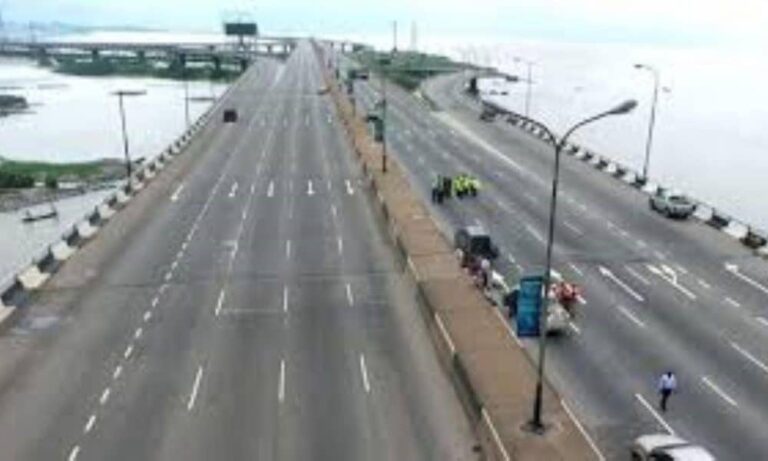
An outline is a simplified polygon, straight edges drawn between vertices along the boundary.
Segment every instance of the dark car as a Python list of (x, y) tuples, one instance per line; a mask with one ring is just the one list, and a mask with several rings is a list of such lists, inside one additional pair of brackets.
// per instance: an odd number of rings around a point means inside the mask
[(476, 257), (485, 258), (491, 260), (497, 258), (499, 253), (498, 248), (494, 245), (490, 236), (481, 226), (467, 226), (456, 231), (454, 238), (454, 244), (456, 248), (461, 250), (467, 257)]
[(226, 109), (223, 113), (223, 122), (226, 123), (232, 123), (237, 122), (238, 116), (238, 112), (234, 109)]

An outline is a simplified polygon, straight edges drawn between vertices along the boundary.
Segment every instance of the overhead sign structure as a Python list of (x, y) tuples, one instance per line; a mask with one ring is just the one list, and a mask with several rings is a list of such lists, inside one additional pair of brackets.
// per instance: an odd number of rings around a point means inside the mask
[(519, 285), (520, 286), (517, 301), (516, 321), (518, 337), (538, 337), (540, 334), (540, 323), (542, 303), (543, 277), (539, 276), (529, 276), (521, 278)]
[(224, 24), (225, 35), (230, 36), (258, 36), (258, 25), (254, 22), (228, 22)]

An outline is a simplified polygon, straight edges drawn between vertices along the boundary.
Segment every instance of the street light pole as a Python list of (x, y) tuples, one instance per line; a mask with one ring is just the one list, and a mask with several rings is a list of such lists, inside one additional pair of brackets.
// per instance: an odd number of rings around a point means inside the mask
[(649, 65), (641, 64), (636, 64), (634, 68), (648, 70), (653, 76), (654, 80), (654, 84), (652, 98), (652, 103), (648, 128), (648, 132), (646, 141), (645, 156), (642, 173), (642, 181), (647, 182), (650, 157), (652, 145), (655, 123), (657, 102), (658, 98), (659, 82), (659, 73), (655, 68)]
[(527, 68), (527, 84), (525, 100), (525, 116), (526, 118), (530, 117), (530, 108), (532, 89), (532, 70), (533, 62), (519, 57), (515, 57), (514, 60), (516, 62), (520, 62), (526, 64)]
[(126, 125), (126, 120), (123, 99), (123, 94), (121, 91), (118, 95), (119, 107), (121, 119), (121, 124), (123, 140), (124, 154), (125, 161), (126, 165), (126, 176), (130, 181), (131, 173), (131, 163), (129, 153), (129, 144)]
[(629, 100), (610, 110), (588, 118), (574, 125), (558, 140), (546, 126), (539, 124), (544, 131), (549, 141), (555, 148), (555, 159), (553, 169), (553, 176), (551, 192), (544, 278), (543, 282), (542, 305), (539, 322), (540, 328), (539, 354), (537, 372), (537, 380), (533, 408), (533, 416), (527, 427), (531, 432), (542, 433), (546, 430), (541, 417), (543, 401), (543, 386), (547, 339), (547, 318), (549, 307), (549, 295), (551, 284), (552, 261), (558, 189), (559, 185), (559, 170), (561, 153), (569, 138), (574, 131), (583, 126), (609, 116), (625, 114), (633, 110), (637, 104), (635, 100)]
[(126, 164), (126, 178), (130, 181), (132, 170), (132, 168), (129, 151), (129, 144), (124, 104), (123, 98), (127, 96), (140, 96), (147, 93), (144, 91), (139, 91), (119, 90), (112, 93), (114, 95), (118, 96), (119, 109), (121, 120), (122, 135), (123, 139), (124, 156)]
[(187, 78), (186, 69), (183, 70), (182, 77), (184, 80), (184, 88), (185, 110), (185, 123), (186, 129), (189, 129), (190, 123), (189, 100), (189, 83)]

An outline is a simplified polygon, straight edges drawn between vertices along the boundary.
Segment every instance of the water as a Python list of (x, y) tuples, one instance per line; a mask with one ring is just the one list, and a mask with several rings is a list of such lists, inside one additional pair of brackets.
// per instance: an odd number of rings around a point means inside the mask
[[(768, 123), (768, 89), (764, 84), (768, 75), (768, 65), (748, 52), (739, 53), (716, 49), (658, 49), (592, 45), (547, 47), (540, 46), (520, 51), (534, 59), (531, 116), (561, 133), (576, 121), (610, 108), (628, 98), (636, 99), (640, 104), (634, 113), (601, 121), (576, 133), (576, 141), (639, 171), (643, 167), (653, 84), (652, 73), (634, 68), (635, 63), (652, 63), (660, 72), (661, 86), (669, 89), (660, 91), (649, 172), (651, 178), (682, 190), (747, 222), (768, 230), (768, 215), (761, 195), (766, 192), (766, 174), (768, 170), (768, 136), (763, 129)], [(519, 112), (523, 113), (526, 83), (509, 84), (509, 95), (494, 97), (497, 101)], [(520, 64), (504, 59), (499, 67), (508, 72), (525, 75), (527, 69)]]
[[(0, 156), (20, 160), (36, 160), (54, 162), (86, 161), (107, 158), (124, 158), (118, 101), (112, 93), (119, 89), (137, 89), (146, 91), (146, 95), (124, 99), (131, 158), (150, 158), (160, 153), (182, 133), (186, 126), (183, 82), (147, 78), (102, 77), (96, 78), (59, 75), (25, 60), (0, 60), (0, 93), (25, 96), (32, 107), (31, 113), (0, 118)], [(12, 213), (0, 213), (0, 284), (8, 280), (18, 269), (27, 264), (99, 203), (110, 191), (101, 191), (59, 201), (56, 205), (60, 215), (58, 220), (49, 220), (25, 225), (21, 221), (23, 211)], [(189, 82), (189, 98), (219, 97), (227, 85), (204, 82)], [(211, 105), (211, 101), (191, 101), (189, 107), (191, 122)]]
[[(661, 86), (670, 90), (660, 92), (649, 173), (652, 180), (677, 188), (761, 229), (768, 230), (768, 217), (762, 195), (767, 192), (768, 156), (768, 85), (768, 62), (764, 58), (764, 49), (757, 46), (715, 45), (682, 47), (617, 44), (482, 40), (474, 38), (423, 37), (420, 50), (442, 53), (456, 59), (498, 68), (510, 74), (526, 77), (527, 67), (513, 59), (517, 56), (533, 62), (531, 115), (559, 133), (586, 117), (603, 111), (626, 99), (633, 98), (640, 103), (634, 113), (601, 121), (577, 132), (573, 140), (640, 172), (643, 165), (653, 83), (651, 73), (633, 68), (635, 63), (651, 64), (661, 73)], [(518, 112), (524, 112), (525, 82), (508, 86), (509, 95), (496, 97), (497, 101)], [(391, 49), (391, 37), (369, 37), (370, 41), (382, 49)]]

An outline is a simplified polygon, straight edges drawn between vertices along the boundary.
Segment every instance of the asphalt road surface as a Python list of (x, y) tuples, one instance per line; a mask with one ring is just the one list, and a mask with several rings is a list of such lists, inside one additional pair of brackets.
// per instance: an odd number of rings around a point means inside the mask
[[(768, 268), (733, 239), (695, 222), (672, 221), (650, 211), (647, 196), (574, 159), (563, 156), (554, 260), (557, 274), (584, 287), (584, 301), (568, 335), (551, 338), (547, 373), (607, 459), (626, 459), (632, 438), (645, 433), (674, 432), (706, 447), (722, 460), (764, 459), (768, 454), (768, 398)], [(466, 77), (459, 74), (431, 79), (425, 89), (442, 110), (431, 111), (425, 102), (389, 84), (387, 139), (427, 201), (434, 176), (467, 172), (480, 178), (484, 186), (478, 199), (451, 200), (433, 209), (448, 236), (459, 226), (479, 223), (488, 229), (503, 251), (495, 266), (509, 279), (543, 272), (553, 156), (551, 147), (502, 121), (484, 123), (478, 120), (480, 107), (462, 92)], [(655, 381), (667, 368), (676, 371), (680, 391), (671, 398), (667, 413), (659, 412)], [(355, 91), (360, 110), (369, 110), (382, 93), (380, 80), (357, 81)], [(522, 340), (532, 357), (537, 357), (537, 340)], [(603, 123), (621, 123), (620, 117)]]
[(401, 269), (372, 211), (328, 96), (320, 96), (321, 74), (310, 44), (302, 43), (286, 63), (261, 60), (229, 95), (223, 107), (238, 106), (240, 119), (195, 140), (189, 149), (205, 151), (188, 175), (178, 178), (170, 193), (152, 206), (137, 234), (130, 236), (93, 283), (60, 318), (23, 323), (4, 337), (3, 346), (29, 349), (0, 383), (0, 459), (18, 460), (357, 460), (476, 459), (473, 436), (454, 391), (440, 366)]

